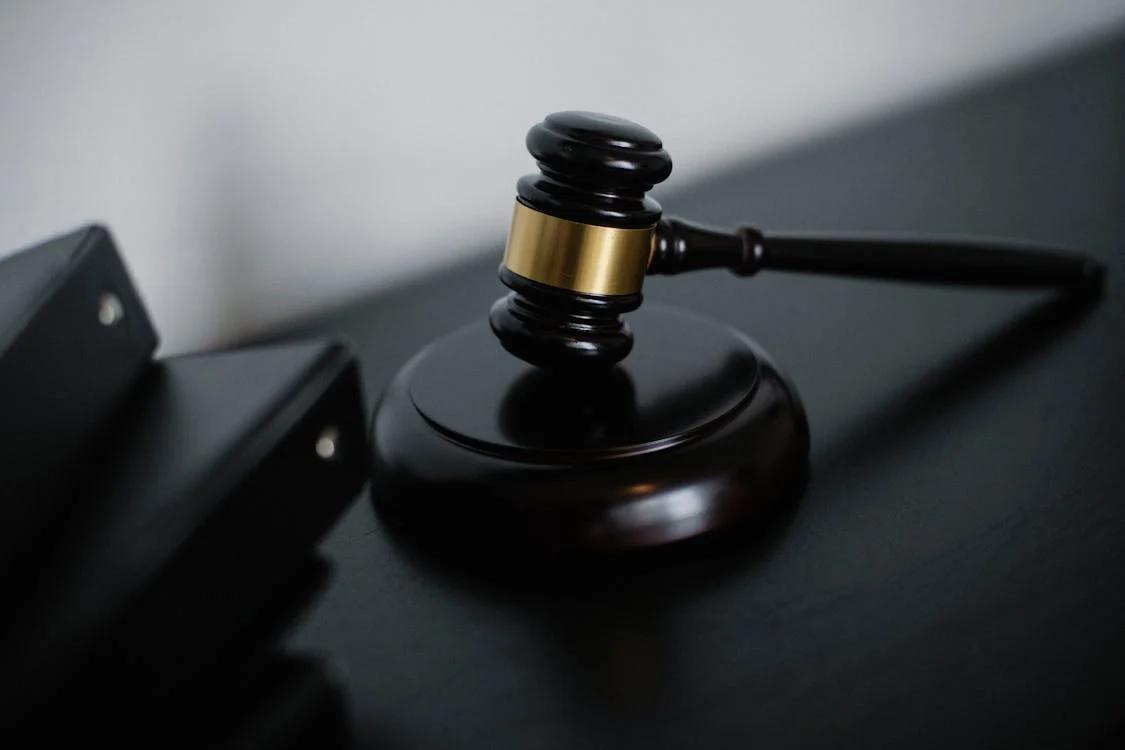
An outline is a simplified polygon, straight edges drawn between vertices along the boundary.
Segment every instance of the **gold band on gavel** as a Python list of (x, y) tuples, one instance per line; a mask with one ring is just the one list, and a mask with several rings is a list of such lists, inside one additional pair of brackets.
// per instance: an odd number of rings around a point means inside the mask
[(532, 209), (516, 201), (503, 263), (511, 271), (525, 278), (554, 287), (595, 295), (621, 295), (638, 293), (641, 289), (651, 253), (654, 228), (626, 229), (585, 224), (555, 217)]

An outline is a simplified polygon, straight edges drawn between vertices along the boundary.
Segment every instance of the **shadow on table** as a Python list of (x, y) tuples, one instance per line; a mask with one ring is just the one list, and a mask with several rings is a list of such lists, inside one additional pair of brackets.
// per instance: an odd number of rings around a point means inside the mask
[[(835, 472), (859, 465), (876, 463), (884, 452), (909, 439), (909, 435), (927, 429), (937, 416), (948, 414), (953, 409), (985, 394), (989, 388), (1005, 375), (1013, 372), (1076, 327), (1101, 300), (1099, 289), (1096, 294), (1060, 293), (1034, 306), (981, 341), (967, 347), (878, 405), (855, 418), (838, 438), (814, 451), (812, 461), (818, 482), (829, 481)], [(887, 441), (888, 434), (900, 436), (897, 441)]]

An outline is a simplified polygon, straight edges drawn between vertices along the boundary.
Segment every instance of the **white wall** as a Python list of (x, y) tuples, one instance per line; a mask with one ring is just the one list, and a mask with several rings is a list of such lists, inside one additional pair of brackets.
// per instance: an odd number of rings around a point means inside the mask
[(726, 160), (760, 152), (1069, 44), (1125, 20), (1124, 0), (910, 0), (636, 3), (595, 0), (436, 2), (165, 2), (6, 0), (0, 3), (0, 248), (11, 249), (93, 218), (111, 225), (171, 352), (210, 344), (403, 278), (478, 248), (505, 232), (516, 177), (533, 169), (521, 143), (526, 129), (550, 110), (574, 108), (608, 111), (638, 120), (662, 135), (677, 164), (673, 179), (684, 182)]

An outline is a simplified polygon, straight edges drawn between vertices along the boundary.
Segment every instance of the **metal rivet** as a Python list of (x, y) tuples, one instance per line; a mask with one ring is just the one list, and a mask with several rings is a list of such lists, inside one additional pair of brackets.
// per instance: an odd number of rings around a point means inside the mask
[(120, 299), (113, 293), (108, 292), (102, 294), (99, 299), (98, 308), (98, 321), (104, 326), (110, 327), (115, 325), (123, 319), (125, 314), (123, 305)]
[(338, 429), (333, 426), (326, 426), (321, 431), (317, 439), (315, 446), (316, 455), (324, 460), (331, 460), (337, 457), (339, 434)]

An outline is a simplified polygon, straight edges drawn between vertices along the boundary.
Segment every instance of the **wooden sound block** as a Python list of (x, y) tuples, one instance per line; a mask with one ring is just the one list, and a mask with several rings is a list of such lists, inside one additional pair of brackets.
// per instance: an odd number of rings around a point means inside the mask
[(504, 351), (485, 321), (468, 326), (426, 347), (398, 373), (375, 412), (370, 440), (374, 454), (373, 499), (377, 508), (417, 536), (430, 536), (490, 551), (506, 545), (538, 549), (620, 550), (666, 544), (744, 522), (764, 519), (797, 498), (805, 480), (809, 446), (807, 421), (798, 394), (761, 348), (733, 328), (677, 310), (652, 305), (630, 317), (636, 332), (636, 349), (621, 364), (599, 373), (561, 373), (534, 368)]

